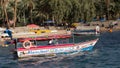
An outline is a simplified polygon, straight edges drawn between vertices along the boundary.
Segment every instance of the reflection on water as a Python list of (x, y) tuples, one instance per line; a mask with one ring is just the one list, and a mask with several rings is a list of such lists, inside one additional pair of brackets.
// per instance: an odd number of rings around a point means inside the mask
[[(27, 58), (19, 59), (14, 60), (11, 52), (10, 52), (13, 48), (15, 46), (4, 47), (0, 47), (0, 68), (120, 68), (120, 59), (119, 61), (120, 53), (120, 40), (119, 42), (120, 38), (120, 32), (117, 32), (113, 33), (103, 33), (100, 37), (99, 41), (98, 42), (95, 46), (93, 50), (94, 51), (88, 52), (82, 52), (78, 54), (72, 55), (63, 56), (55, 57), (44, 57), (46, 58), (40, 57), (31, 57)], [(78, 36), (74, 38), (76, 43), (80, 41), (84, 41), (88, 39), (93, 39), (97, 37), (87, 36)], [(71, 42), (74, 40), (71, 40), (73, 39), (69, 40)]]

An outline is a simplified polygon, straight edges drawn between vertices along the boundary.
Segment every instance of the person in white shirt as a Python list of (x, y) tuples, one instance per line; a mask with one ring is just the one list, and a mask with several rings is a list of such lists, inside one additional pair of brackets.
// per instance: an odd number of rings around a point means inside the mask
[(49, 42), (49, 45), (53, 44), (53, 40), (52, 38)]
[(100, 32), (100, 28), (97, 24), (96, 29), (96, 34), (99, 34)]
[(55, 44), (59, 44), (58, 43), (56, 39), (52, 39), (49, 41), (49, 45)]

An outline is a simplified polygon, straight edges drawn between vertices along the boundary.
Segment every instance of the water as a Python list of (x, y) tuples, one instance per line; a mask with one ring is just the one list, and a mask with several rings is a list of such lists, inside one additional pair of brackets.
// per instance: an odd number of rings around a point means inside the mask
[[(120, 38), (120, 32), (115, 32), (113, 33), (103, 33), (100, 37), (100, 38), (98, 42), (95, 46), (93, 50), (94, 51), (84, 53), (80, 53), (75, 55), (61, 57), (45, 58), (34, 57), (21, 59), (13, 59), (12, 52), (11, 54), (11, 49), (13, 49), (13, 46), (12, 45), (8, 47), (0, 47), (0, 68), (120, 68), (120, 58), (119, 60), (120, 54), (120, 40), (119, 42)], [(75, 37), (79, 39), (80, 38), (83, 40), (85, 38), (83, 37)], [(86, 37), (90, 39), (94, 37)]]

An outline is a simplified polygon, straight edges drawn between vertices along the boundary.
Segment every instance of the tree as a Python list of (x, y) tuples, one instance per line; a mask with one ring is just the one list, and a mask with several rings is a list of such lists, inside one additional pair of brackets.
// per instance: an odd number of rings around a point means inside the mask
[(109, 19), (115, 19), (120, 17), (120, 1), (118, 0), (0, 0), (0, 13), (1, 17), (7, 21), (8, 27), (9, 25), (10, 27), (8, 19), (13, 19), (14, 21), (14, 27), (15, 27), (17, 23), (15, 22), (23, 22), (20, 24), (24, 25), (28, 23), (32, 23), (39, 22), (36, 24), (40, 24), (39, 21), (42, 22), (44, 22), (46, 20), (53, 20), (54, 22), (59, 24), (63, 22), (63, 21), (66, 22), (72, 23), (73, 22), (79, 22), (80, 18), (81, 19), (87, 22), (88, 22), (92, 21), (94, 17), (98, 16), (101, 17), (106, 16), (111, 18), (107, 18)]
[(17, 6), (18, 12), (17, 10), (18, 17), (18, 21), (23, 23), (25, 26), (29, 21), (29, 23), (33, 23), (33, 10), (35, 5), (34, 4), (33, 0), (22, 0), (24, 1), (19, 1), (18, 5)]
[(110, 0), (104, 0), (106, 1), (107, 13), (108, 21), (109, 19), (109, 12)]
[(16, 16), (17, 12), (17, 0), (13, 1), (15, 2), (14, 11), (14, 23), (13, 28), (15, 28), (16, 24), (17, 14)]
[(7, 8), (9, 1), (10, 0), (2, 0), (3, 5), (3, 9), (5, 16), (5, 20), (7, 23), (7, 27), (10, 28), (9, 21), (8, 20), (8, 16), (6, 8)]

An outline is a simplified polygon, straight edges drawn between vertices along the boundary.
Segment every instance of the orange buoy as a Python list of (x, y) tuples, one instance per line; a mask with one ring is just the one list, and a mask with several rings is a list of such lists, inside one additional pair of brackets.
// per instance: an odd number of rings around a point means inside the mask
[(110, 28), (109, 32), (113, 32), (112, 28), (111, 30)]

